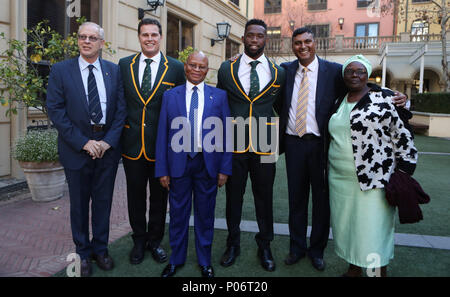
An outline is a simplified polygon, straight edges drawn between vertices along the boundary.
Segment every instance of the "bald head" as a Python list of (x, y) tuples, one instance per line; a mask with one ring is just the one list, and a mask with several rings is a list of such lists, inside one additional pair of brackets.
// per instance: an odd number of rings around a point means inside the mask
[(185, 72), (186, 77), (188, 81), (195, 85), (199, 84), (204, 81), (209, 69), (208, 66), (208, 58), (203, 52), (199, 51), (195, 51), (189, 55), (184, 66)]

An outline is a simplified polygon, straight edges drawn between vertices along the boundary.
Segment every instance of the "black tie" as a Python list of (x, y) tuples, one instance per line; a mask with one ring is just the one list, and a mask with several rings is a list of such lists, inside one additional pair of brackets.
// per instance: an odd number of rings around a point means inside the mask
[(259, 82), (259, 78), (256, 69), (257, 66), (260, 62), (256, 60), (251, 62), (250, 63), (251, 67), (250, 80), (250, 87), (249, 94), (248, 94), (250, 98), (255, 98), (259, 93), (259, 89), (260, 87)]
[(96, 81), (93, 72), (94, 65), (89, 65), (88, 88), (89, 109), (90, 117), (93, 122), (97, 124), (99, 123), (103, 116), (100, 103), (98, 90), (97, 87)]
[(144, 71), (143, 78), (141, 86), (141, 88), (143, 92), (142, 94), (144, 98), (144, 100), (146, 100), (150, 97), (152, 88), (152, 82), (151, 78), (152, 74), (151, 72), (151, 68), (150, 64), (154, 61), (151, 59), (145, 59), (146, 64), (147, 64), (145, 69)]

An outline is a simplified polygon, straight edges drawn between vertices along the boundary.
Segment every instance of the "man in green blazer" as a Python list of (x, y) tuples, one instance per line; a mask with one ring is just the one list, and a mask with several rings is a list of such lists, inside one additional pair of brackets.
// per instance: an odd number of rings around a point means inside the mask
[(275, 174), (275, 158), (268, 162), (267, 157), (278, 154), (278, 129), (274, 109), (282, 99), (282, 91), (285, 79), (284, 69), (270, 61), (263, 53), (267, 36), (266, 31), (268, 26), (261, 20), (253, 19), (247, 22), (242, 40), (246, 51), (236, 61), (224, 61), (219, 69), (217, 87), (227, 91), (234, 131), (233, 164), (233, 172), (226, 185), (226, 216), (228, 231), (227, 248), (221, 259), (221, 266), (231, 266), (240, 252), (240, 228), (243, 200), (249, 172), (251, 180), (257, 221), (259, 230), (255, 237), (258, 247), (258, 254), (263, 268), (268, 271), (275, 271), (275, 263), (270, 248), (270, 243), (274, 238), (273, 225), (273, 186)]
[[(167, 254), (160, 246), (164, 234), (167, 204), (167, 190), (161, 186), (158, 179), (154, 177), (155, 151), (157, 128), (163, 93), (171, 88), (185, 83), (184, 70), (183, 64), (177, 60), (166, 56), (160, 51), (160, 42), (162, 38), (162, 31), (160, 23), (153, 19), (143, 19), (138, 26), (138, 35), (142, 52), (119, 60), (124, 86), (124, 92), (127, 105), (128, 116), (122, 133), (122, 155), (127, 184), (127, 196), (129, 217), (134, 245), (130, 253), (130, 263), (138, 264), (143, 261), (146, 248), (150, 250), (154, 259), (158, 262), (166, 262)], [(146, 218), (147, 204), (147, 183), (150, 187), (148, 222)]]

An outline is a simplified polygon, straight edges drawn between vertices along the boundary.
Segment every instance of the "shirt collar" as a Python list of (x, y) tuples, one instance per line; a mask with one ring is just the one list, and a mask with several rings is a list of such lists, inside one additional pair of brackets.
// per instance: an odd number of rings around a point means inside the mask
[[(256, 61), (250, 57), (244, 53), (243, 52), (242, 58), (245, 63), (248, 64), (253, 61)], [(266, 58), (264, 54), (262, 54), (258, 59), (255, 60), (260, 61), (258, 62), (263, 63), (266, 61)]]
[[(86, 69), (91, 64), (89, 63), (80, 55), (78, 60), (79, 62), (80, 68), (82, 71)], [(99, 70), (101, 69), (99, 59), (98, 57), (97, 60), (91, 65), (94, 65), (95, 69)]]
[[(318, 68), (318, 59), (316, 55), (314, 59), (307, 67), (308, 68), (310, 72), (316, 72)], [(300, 64), (300, 60), (299, 63), (298, 61), (299, 65), (298, 71), (301, 71), (304, 66)]]
[(190, 92), (194, 91), (192, 90), (195, 85), (197, 87), (199, 92), (203, 92), (205, 83), (203, 82), (205, 81), (203, 81), (197, 85), (192, 84), (192, 83), (187, 80), (186, 83), (186, 89)]
[(159, 63), (161, 59), (161, 52), (157, 52), (159, 53), (152, 57), (151, 58), (146, 56), (141, 52), (140, 59), (140, 63), (145, 63), (145, 59), (151, 59), (154, 61), (151, 63), (156, 63), (156, 65), (159, 65)]

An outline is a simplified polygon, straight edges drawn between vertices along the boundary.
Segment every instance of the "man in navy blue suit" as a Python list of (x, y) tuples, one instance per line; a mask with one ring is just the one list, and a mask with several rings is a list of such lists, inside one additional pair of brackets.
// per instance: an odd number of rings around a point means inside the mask
[[(320, 271), (325, 269), (323, 254), (328, 241), (330, 224), (330, 210), (328, 192), (328, 183), (326, 171), (328, 122), (335, 99), (346, 94), (347, 90), (344, 84), (342, 76), (342, 65), (324, 60), (316, 56), (314, 33), (309, 29), (305, 27), (294, 30), (292, 37), (292, 49), (298, 60), (280, 64), (286, 71), (285, 97), (282, 103), (280, 118), (280, 151), (285, 153), (288, 184), (290, 248), (284, 264), (291, 265), (296, 263), (307, 254), (312, 262), (313, 267)], [(309, 249), (307, 245), (308, 207), (310, 187), (312, 191), (312, 225)], [(406, 98), (403, 94), (397, 93), (396, 102), (400, 107), (405, 104)]]
[(217, 189), (225, 184), (232, 170), (232, 153), (226, 151), (227, 142), (226, 131), (226, 119), (230, 114), (226, 91), (205, 85), (204, 80), (208, 71), (208, 58), (201, 52), (194, 52), (188, 58), (184, 66), (187, 82), (164, 93), (157, 134), (155, 176), (160, 178), (161, 185), (169, 190), (170, 216), (169, 235), (172, 252), (169, 263), (162, 272), (162, 277), (169, 277), (175, 275), (177, 268), (181, 267), (186, 261), (188, 242), (189, 222), (192, 199), (194, 203), (195, 243), (198, 262), (201, 270), (201, 275), (205, 277), (214, 277), (214, 272), (211, 263), (211, 248), (214, 230), (214, 217)]
[[(64, 167), (70, 195), (70, 216), (73, 240), (75, 244), (77, 253), (81, 259), (81, 276), (88, 276), (92, 274), (92, 260), (96, 261), (99, 268), (109, 271), (114, 266), (112, 258), (108, 254), (109, 222), (115, 178), (121, 153), (119, 142), (126, 115), (126, 106), (119, 67), (112, 63), (99, 58), (104, 42), (104, 30), (95, 23), (88, 22), (81, 25), (78, 31), (78, 45), (81, 56), (52, 65), (47, 92), (47, 108), (51, 120), (58, 131), (58, 149), (60, 161)], [(89, 204), (92, 199), (92, 240), (89, 235)]]

